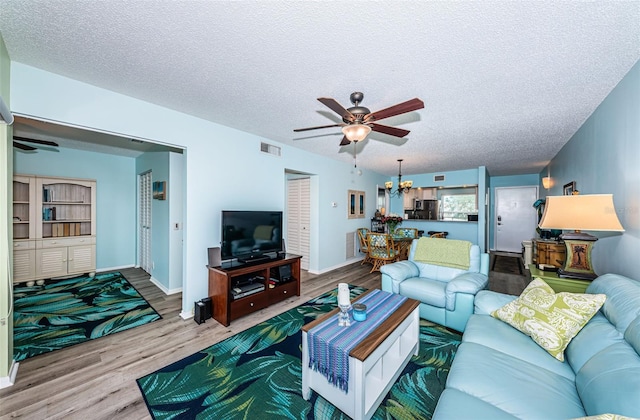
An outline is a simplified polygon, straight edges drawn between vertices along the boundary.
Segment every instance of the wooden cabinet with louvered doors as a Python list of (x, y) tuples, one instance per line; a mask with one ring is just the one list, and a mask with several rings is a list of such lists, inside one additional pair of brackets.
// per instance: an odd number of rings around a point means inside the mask
[(14, 233), (13, 281), (18, 282), (94, 272), (96, 268), (96, 181), (92, 180), (21, 175), (14, 175)]
[(47, 239), (40, 241), (36, 254), (36, 277), (41, 278), (47, 278), (63, 276), (74, 274), (88, 273), (95, 270), (95, 237), (89, 237), (85, 238), (80, 237), (76, 238)]
[(32, 279), (35, 274), (36, 202), (36, 183), (34, 177), (22, 176), (16, 175), (13, 180), (13, 277), (14, 281), (24, 281)]

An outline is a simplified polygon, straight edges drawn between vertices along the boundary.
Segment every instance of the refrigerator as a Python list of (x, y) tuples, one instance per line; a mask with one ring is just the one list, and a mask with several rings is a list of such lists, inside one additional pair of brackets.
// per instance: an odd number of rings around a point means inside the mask
[(416, 219), (434, 220), (438, 220), (438, 200), (433, 199), (429, 200), (415, 200), (414, 213)]

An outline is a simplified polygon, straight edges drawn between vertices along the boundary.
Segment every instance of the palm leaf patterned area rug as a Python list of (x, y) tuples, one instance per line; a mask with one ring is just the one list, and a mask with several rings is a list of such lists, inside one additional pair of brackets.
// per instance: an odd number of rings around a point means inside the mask
[(119, 272), (99, 274), (94, 277), (84, 276), (52, 281), (42, 286), (30, 286), (22, 285), (14, 287), (14, 357), (17, 361), (132, 328), (157, 320), (162, 318), (127, 280)]
[[(337, 293), (336, 289), (181, 360), (139, 379), (138, 384), (153, 419), (349, 419), (343, 413), (314, 392), (309, 402), (303, 399), (301, 375), (301, 327), (319, 316), (336, 308)], [(461, 335), (421, 319), (419, 355), (413, 357), (375, 413), (373, 419), (430, 419), (442, 390), (460, 340)], [(350, 286), (352, 299), (366, 289)]]

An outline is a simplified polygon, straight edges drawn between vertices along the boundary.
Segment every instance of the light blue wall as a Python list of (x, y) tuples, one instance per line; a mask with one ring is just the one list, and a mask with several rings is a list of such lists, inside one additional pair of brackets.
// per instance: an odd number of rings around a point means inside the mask
[(638, 258), (640, 247), (640, 63), (637, 62), (625, 77), (614, 89), (561, 150), (541, 173), (539, 179), (550, 174), (554, 184), (547, 195), (562, 195), (563, 185), (572, 181), (576, 181), (576, 188), (582, 194), (612, 193), (617, 213), (621, 223), (626, 230), (623, 234), (588, 232), (600, 238), (596, 243), (593, 250), (593, 263), (596, 274), (617, 273), (639, 279)]
[(58, 153), (41, 149), (36, 153), (24, 153), (14, 150), (14, 173), (36, 175), (93, 179), (97, 181), (96, 214), (97, 221), (96, 232), (97, 239), (96, 248), (96, 265), (98, 270), (120, 268), (134, 265), (136, 261), (135, 239), (136, 235), (136, 183), (134, 159), (107, 154), (60, 148)]
[[(207, 295), (207, 248), (220, 242), (220, 212), (224, 209), (285, 209), (285, 169), (312, 174), (312, 215), (311, 272), (322, 272), (345, 264), (346, 234), (363, 225), (367, 226), (374, 213), (376, 186), (383, 184), (387, 177), (364, 169), (360, 176), (354, 171), (352, 165), (325, 158), (282, 144), (282, 155), (278, 157), (260, 152), (260, 143), (264, 138), (213, 123), (21, 64), (13, 61), (11, 82), (12, 96), (12, 110), (21, 114), (64, 123), (98, 129), (127, 136), (153, 140), (185, 148), (184, 159), (184, 231), (183, 310), (191, 313), (193, 302)], [(347, 219), (347, 192), (350, 188), (366, 192), (367, 219)], [(135, 183), (135, 166), (132, 161), (129, 182)]]
[(184, 162), (183, 155), (180, 153), (169, 152), (169, 166), (170, 170), (168, 182), (169, 206), (169, 256), (170, 260), (169, 275), (169, 293), (180, 291), (182, 290), (183, 257), (183, 232), (184, 218), (183, 218), (185, 203), (183, 193), (185, 189), (184, 180)]
[[(449, 239), (467, 240), (480, 246), (483, 252), (485, 251), (485, 234), (486, 230), (485, 219), (485, 195), (481, 191), (486, 191), (487, 181), (486, 167), (480, 167), (475, 169), (418, 174), (403, 177), (404, 179), (413, 181), (413, 187), (455, 187), (467, 185), (478, 185), (478, 222), (429, 221), (404, 220), (402, 227), (410, 227), (426, 231), (447, 231)], [(390, 212), (403, 215), (403, 197), (395, 197), (390, 199)], [(434, 181), (435, 175), (445, 175), (445, 181), (439, 182)], [(394, 181), (394, 187), (397, 187), (397, 177), (391, 177), (384, 181)]]
[[(522, 174), (524, 175), (502, 176), (498, 176), (490, 177), (489, 211), (488, 229), (489, 231), (489, 249), (495, 249), (495, 188), (500, 187), (513, 187), (536, 186), (541, 182), (539, 174)], [(538, 191), (545, 191), (540, 184)]]

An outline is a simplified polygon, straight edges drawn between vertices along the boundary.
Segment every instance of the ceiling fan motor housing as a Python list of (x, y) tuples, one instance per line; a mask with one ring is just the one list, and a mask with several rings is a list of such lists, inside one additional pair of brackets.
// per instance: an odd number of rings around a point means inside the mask
[(352, 115), (347, 115), (343, 117), (343, 121), (348, 124), (357, 123), (362, 123), (365, 116), (371, 113), (369, 109), (365, 107), (355, 106), (347, 109)]

